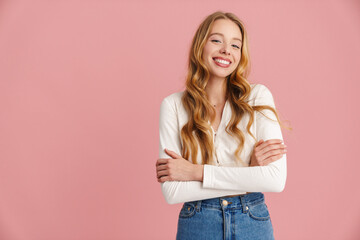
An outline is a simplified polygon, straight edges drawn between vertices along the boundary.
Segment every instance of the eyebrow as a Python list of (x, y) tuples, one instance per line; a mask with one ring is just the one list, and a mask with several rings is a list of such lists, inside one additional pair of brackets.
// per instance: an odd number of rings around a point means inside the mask
[[(208, 36), (211, 37), (213, 35), (219, 35), (223, 37), (225, 36), (221, 33), (213, 33)], [(232, 38), (241, 42), (242, 42), (242, 40), (238, 38)]]

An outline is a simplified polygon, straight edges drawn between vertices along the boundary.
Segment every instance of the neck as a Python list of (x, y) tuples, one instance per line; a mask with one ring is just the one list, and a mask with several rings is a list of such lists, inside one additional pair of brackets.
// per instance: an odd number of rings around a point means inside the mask
[(218, 79), (220, 78), (210, 78), (205, 88), (205, 90), (208, 96), (209, 100), (211, 104), (216, 105), (223, 104), (226, 100), (226, 79), (224, 78)]

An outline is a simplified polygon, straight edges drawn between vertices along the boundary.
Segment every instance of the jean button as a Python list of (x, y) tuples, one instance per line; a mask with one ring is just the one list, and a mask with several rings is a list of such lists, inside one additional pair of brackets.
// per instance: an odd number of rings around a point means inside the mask
[(246, 208), (247, 211), (249, 209), (247, 205)]
[(223, 200), (222, 203), (225, 207), (226, 206), (228, 205), (228, 201), (227, 200)]

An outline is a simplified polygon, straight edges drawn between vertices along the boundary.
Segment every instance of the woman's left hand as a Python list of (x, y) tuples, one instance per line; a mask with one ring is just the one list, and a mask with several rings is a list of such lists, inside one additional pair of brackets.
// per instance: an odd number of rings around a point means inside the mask
[(166, 181), (189, 181), (193, 180), (198, 181), (202, 181), (203, 177), (203, 165), (194, 164), (183, 158), (179, 155), (172, 151), (165, 149), (166, 154), (173, 158), (166, 159), (162, 158), (157, 160), (156, 165), (156, 169), (158, 182), (162, 183)]

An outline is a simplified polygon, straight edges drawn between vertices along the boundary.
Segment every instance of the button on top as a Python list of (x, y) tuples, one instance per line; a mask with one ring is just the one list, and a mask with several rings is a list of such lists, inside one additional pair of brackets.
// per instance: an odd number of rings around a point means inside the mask
[(247, 211), (249, 209), (247, 205), (246, 208)]
[(226, 206), (228, 205), (228, 201), (227, 200), (223, 200), (222, 203), (225, 207)]

